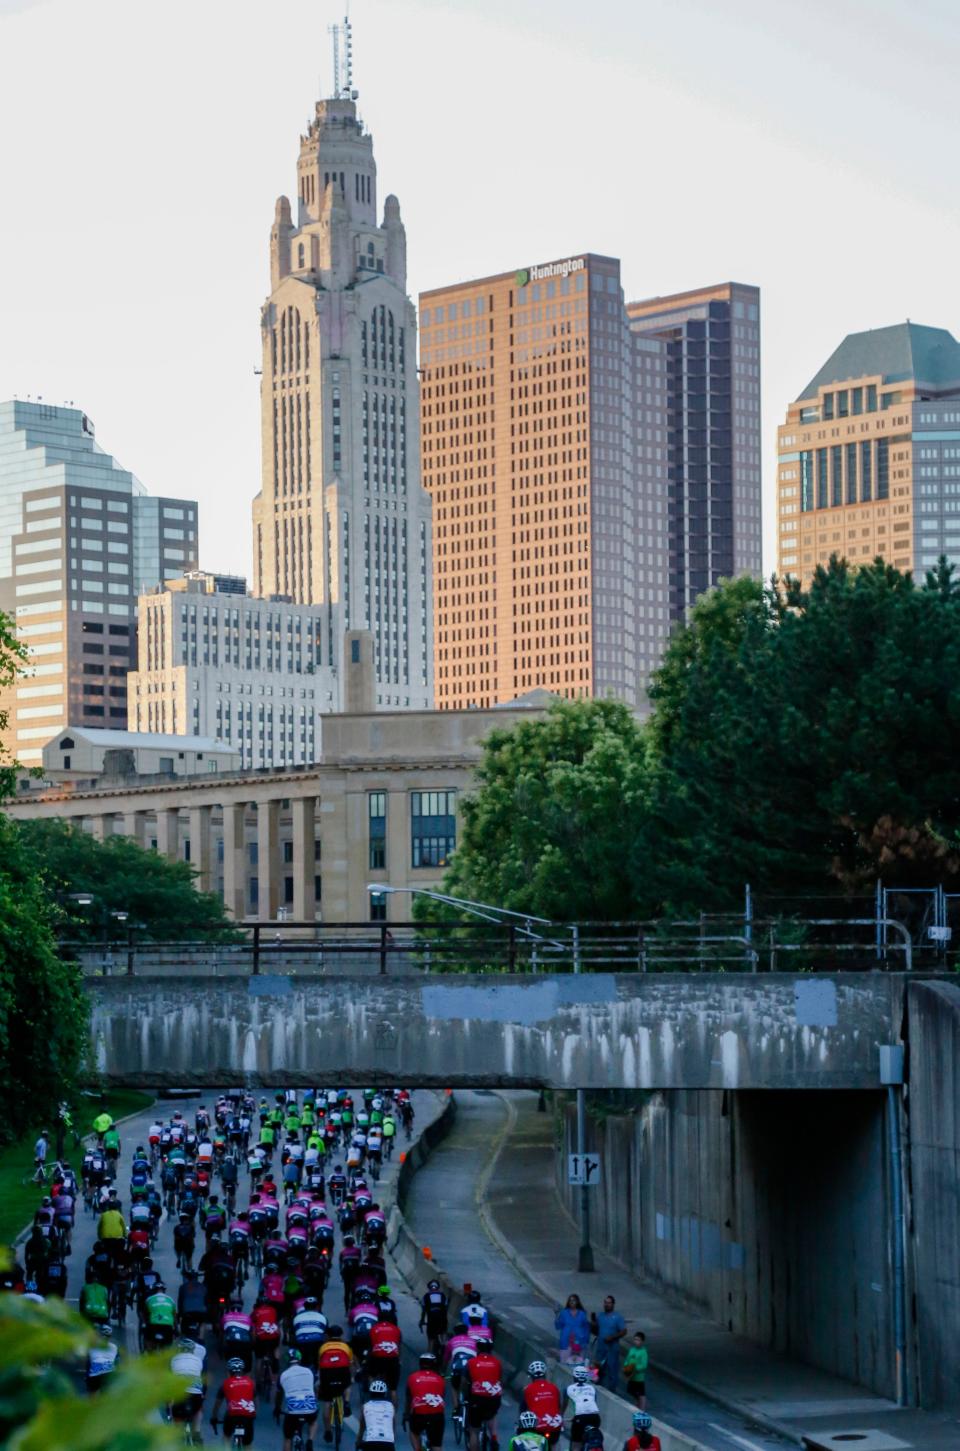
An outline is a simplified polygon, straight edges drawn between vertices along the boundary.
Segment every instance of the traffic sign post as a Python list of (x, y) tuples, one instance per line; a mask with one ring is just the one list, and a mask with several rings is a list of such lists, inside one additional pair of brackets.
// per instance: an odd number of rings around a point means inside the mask
[(585, 1152), (568, 1154), (568, 1183), (572, 1185), (589, 1186), (599, 1181), (600, 1176), (600, 1159), (598, 1155)]

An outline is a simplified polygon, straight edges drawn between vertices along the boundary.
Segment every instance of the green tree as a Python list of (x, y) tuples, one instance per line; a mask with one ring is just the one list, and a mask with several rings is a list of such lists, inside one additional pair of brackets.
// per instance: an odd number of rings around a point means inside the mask
[(82, 1367), (87, 1347), (97, 1335), (77, 1314), (56, 1298), (40, 1304), (11, 1293), (0, 1294), (0, 1443), (9, 1451), (148, 1451), (181, 1443), (178, 1431), (157, 1419), (157, 1411), (182, 1391), (183, 1381), (170, 1374), (168, 1357), (151, 1356), (128, 1360), (111, 1376), (111, 1384), (95, 1397), (79, 1394), (70, 1368)]
[[(87, 1005), (76, 967), (58, 958), (50, 902), (23, 847), (17, 826), (0, 814), (0, 1065), (0, 1133), (14, 1139), (43, 1116), (51, 1114), (60, 1096), (71, 1089), (76, 1079), (85, 1040)], [(0, 614), (0, 685), (10, 686), (22, 671), (26, 656), (9, 619)], [(13, 764), (0, 763), (0, 801), (9, 797), (16, 776)], [(7, 727), (7, 713), (0, 710), (0, 732)]]
[(658, 768), (651, 806), (666, 878), (665, 898), (676, 909), (738, 907), (746, 880), (761, 891), (821, 893), (862, 888), (877, 876), (902, 882), (911, 862), (939, 868), (931, 881), (955, 869), (955, 847), (960, 837), (960, 764), (956, 749), (960, 719), (960, 590), (946, 562), (921, 585), (880, 561), (858, 570), (835, 558), (817, 571), (808, 591), (791, 581), (784, 591), (743, 581), (723, 586), (694, 609), (690, 625), (675, 638), (653, 691)]
[[(463, 801), (461, 837), (443, 882), (443, 892), (558, 921), (583, 919), (614, 920), (635, 915), (640, 901), (630, 860), (641, 855), (636, 833), (642, 829), (647, 778), (646, 746), (640, 726), (626, 707), (614, 701), (557, 702), (545, 717), (492, 733), (485, 739), (475, 790)], [(436, 905), (420, 899), (416, 911), (422, 917), (445, 915)]]
[[(0, 691), (8, 689), (24, 670), (28, 658), (25, 646), (16, 638), (14, 623), (8, 616), (0, 612)], [(16, 766), (5, 747), (0, 746), (0, 801), (8, 798), (15, 789)], [(6, 709), (0, 708), (0, 736), (8, 730), (9, 717)]]
[[(126, 912), (138, 929), (138, 939), (181, 939), (195, 936), (212, 939), (234, 936), (235, 930), (218, 895), (195, 890), (195, 872), (187, 862), (173, 862), (154, 851), (144, 850), (128, 838), (117, 835), (101, 842), (71, 823), (56, 819), (21, 821), (19, 829), (24, 851), (53, 900), (58, 901), (67, 918), (64, 933), (71, 941), (103, 940), (105, 931), (117, 931), (111, 912)], [(89, 909), (79, 910), (69, 899), (76, 893), (89, 894), (95, 899)]]

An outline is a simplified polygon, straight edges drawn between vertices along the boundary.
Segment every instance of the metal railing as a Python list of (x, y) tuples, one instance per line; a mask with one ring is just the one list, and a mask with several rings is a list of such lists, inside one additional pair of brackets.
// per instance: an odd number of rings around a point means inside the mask
[(884, 934), (877, 940), (878, 918), (751, 919), (745, 931), (744, 920), (703, 916), (695, 919), (636, 922), (545, 923), (521, 918), (504, 922), (285, 922), (237, 924), (234, 940), (203, 939), (150, 941), (131, 931), (123, 941), (60, 943), (63, 955), (78, 961), (85, 973), (145, 975), (340, 974), (361, 976), (416, 973), (713, 972), (777, 973), (857, 971), (895, 969), (912, 971), (915, 953), (909, 930), (896, 918), (879, 919)]

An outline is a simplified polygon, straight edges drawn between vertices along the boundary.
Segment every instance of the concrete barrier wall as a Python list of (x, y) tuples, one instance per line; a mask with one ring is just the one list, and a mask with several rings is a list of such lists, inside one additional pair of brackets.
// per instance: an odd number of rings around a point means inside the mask
[(906, 1101), (909, 1130), (909, 1228), (915, 1290), (913, 1299), (916, 1346), (914, 1389), (921, 1406), (957, 1408), (960, 1404), (960, 1360), (957, 1353), (957, 1335), (960, 1324), (960, 988), (954, 985), (918, 983), (908, 990), (909, 1084)]
[[(588, 1146), (602, 1155), (602, 1181), (591, 1190), (591, 1230), (594, 1241), (672, 1299), (757, 1342), (891, 1396), (894, 1388), (893, 1332), (884, 1094), (872, 1093), (821, 1094), (678, 1092), (656, 1094), (635, 1113), (590, 1122)], [(563, 1145), (558, 1161), (558, 1189), (571, 1216), (578, 1219), (579, 1193), (566, 1183), (566, 1154), (575, 1147), (575, 1112), (568, 1104), (563, 1115)]]
[[(464, 1304), (462, 1287), (453, 1283), (440, 1264), (423, 1256), (423, 1247), (411, 1232), (402, 1211), (410, 1181), (435, 1146), (452, 1129), (456, 1112), (455, 1098), (451, 1095), (442, 1114), (411, 1147), (398, 1177), (397, 1198), (388, 1222), (388, 1245), (393, 1265), (418, 1300), (425, 1292), (429, 1280), (437, 1278), (451, 1301), (451, 1323)], [(542, 1339), (518, 1317), (494, 1313), (492, 1317), (496, 1352), (503, 1362), (505, 1383), (518, 1397), (527, 1381), (526, 1368), (532, 1359), (544, 1359), (548, 1366), (548, 1375), (563, 1386), (571, 1379), (569, 1368), (562, 1366), (552, 1350), (544, 1345)], [(599, 1386), (597, 1393), (607, 1451), (618, 1451), (632, 1433), (632, 1404)], [(661, 1439), (662, 1451), (707, 1451), (704, 1444), (654, 1419), (654, 1429)]]
[(472, 975), (390, 978), (261, 975), (256, 977), (113, 977), (85, 979), (91, 1002), (91, 1062), (103, 1082), (133, 1086), (301, 1086), (324, 1080), (346, 1083), (394, 1082), (421, 1085), (671, 1088), (861, 1088), (878, 1082), (878, 1044), (890, 1041), (898, 975), (873, 973), (824, 976), (690, 974)]

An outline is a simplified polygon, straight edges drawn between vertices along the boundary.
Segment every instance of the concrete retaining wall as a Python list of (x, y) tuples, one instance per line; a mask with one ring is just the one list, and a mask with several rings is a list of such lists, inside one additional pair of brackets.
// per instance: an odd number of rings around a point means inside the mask
[(897, 974), (872, 973), (825, 976), (703, 974), (457, 975), (397, 979), (263, 975), (257, 977), (87, 978), (91, 1004), (91, 1061), (104, 1082), (134, 1086), (303, 1086), (320, 1080), (345, 1083), (398, 1082), (419, 1085), (669, 1088), (858, 1089), (878, 1082), (878, 1044), (890, 1041), (899, 988)]
[(960, 1324), (960, 987), (945, 984), (919, 983), (909, 988), (909, 1085), (906, 1102), (909, 1127), (910, 1211), (908, 1225), (914, 1271), (913, 1328), (916, 1336), (915, 1389), (920, 1404), (926, 1407), (960, 1407), (960, 1359), (957, 1354), (957, 1335)]
[[(397, 1185), (397, 1202), (392, 1209), (388, 1226), (388, 1245), (393, 1265), (418, 1300), (424, 1293), (430, 1279), (437, 1278), (450, 1299), (452, 1316), (460, 1311), (464, 1303), (461, 1287), (453, 1283), (438, 1262), (424, 1258), (423, 1249), (410, 1230), (402, 1212), (410, 1180), (435, 1146), (452, 1128), (456, 1112), (455, 1098), (451, 1096), (444, 1111), (412, 1146), (401, 1169)], [(569, 1367), (562, 1366), (551, 1349), (544, 1347), (541, 1335), (519, 1317), (494, 1313), (492, 1317), (496, 1352), (503, 1362), (505, 1383), (518, 1397), (527, 1381), (526, 1368), (532, 1359), (544, 1359), (548, 1366), (548, 1375), (563, 1385), (570, 1379)], [(598, 1386), (597, 1395), (607, 1451), (618, 1451), (632, 1433), (631, 1419), (633, 1407), (629, 1402)], [(703, 1444), (655, 1419), (654, 1429), (661, 1439), (662, 1451), (707, 1451)]]
[[(883, 1092), (834, 1094), (683, 1092), (657, 1094), (636, 1113), (590, 1123), (588, 1146), (601, 1152), (603, 1181), (591, 1190), (592, 1238), (634, 1272), (674, 1300), (755, 1341), (891, 1396), (894, 1384), (892, 1306)], [(558, 1188), (571, 1215), (578, 1217), (579, 1193), (565, 1183), (566, 1154), (575, 1147), (575, 1114), (566, 1106)]]

